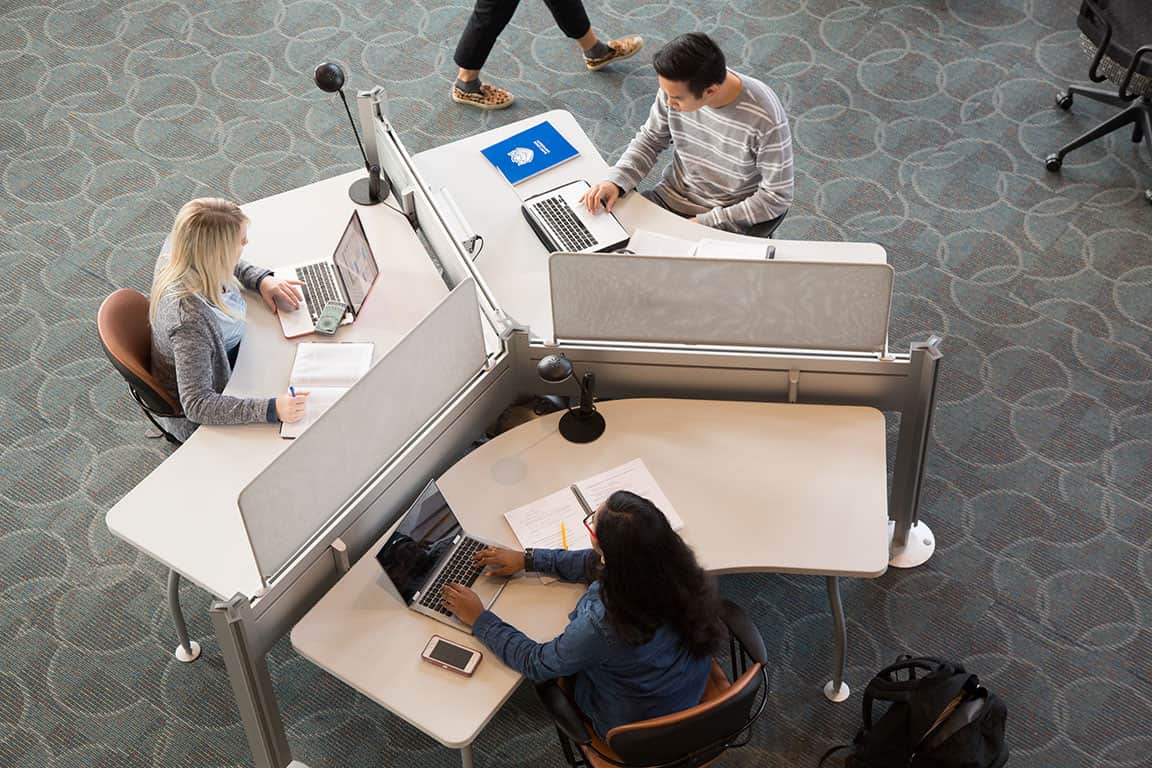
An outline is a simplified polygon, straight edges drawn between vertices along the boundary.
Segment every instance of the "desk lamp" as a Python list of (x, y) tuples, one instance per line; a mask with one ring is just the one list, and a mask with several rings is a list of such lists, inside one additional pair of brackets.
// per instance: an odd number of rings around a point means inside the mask
[[(560, 420), (559, 429), (562, 436), (570, 442), (579, 443), (587, 443), (596, 440), (605, 430), (605, 419), (596, 409), (594, 403), (595, 374), (590, 371), (585, 373), (579, 383), (580, 394), (578, 407), (568, 410)], [(561, 383), (574, 376), (574, 369), (570, 360), (562, 354), (542, 357), (537, 367), (538, 373), (544, 381), (555, 384)]]
[(367, 179), (359, 179), (352, 184), (348, 191), (350, 198), (359, 205), (375, 205), (381, 201), (380, 193), (382, 172), (379, 165), (369, 163), (344, 94), (342, 88), (345, 83), (345, 73), (340, 65), (332, 62), (320, 63), (314, 73), (314, 81), (321, 90), (329, 93), (338, 92), (347, 112), (359, 148), (369, 175)]

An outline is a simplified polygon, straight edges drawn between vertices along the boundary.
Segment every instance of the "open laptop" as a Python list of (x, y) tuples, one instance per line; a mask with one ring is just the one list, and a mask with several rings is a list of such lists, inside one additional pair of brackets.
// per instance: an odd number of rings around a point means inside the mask
[(485, 608), (490, 608), (509, 580), (505, 577), (479, 577), (483, 570), (472, 565), (472, 557), (478, 551), (493, 544), (467, 536), (433, 479), (424, 489), (408, 510), (393, 533), (376, 555), (387, 579), (410, 609), (470, 633), (470, 627), (454, 617), (441, 603), (441, 590), (446, 583), (455, 582), (471, 587), (479, 596)]
[(587, 210), (579, 198), (591, 187), (586, 180), (578, 180), (525, 199), (521, 208), (526, 219), (549, 252), (586, 253), (609, 251), (624, 245), (629, 239), (628, 233), (612, 213), (605, 211), (595, 214)]
[(378, 267), (357, 211), (354, 211), (330, 259), (288, 268), (277, 268), (277, 276), (302, 281), (304, 299), (297, 311), (285, 311), (282, 305), (277, 313), (285, 336), (291, 338), (314, 332), (315, 321), (327, 302), (332, 299), (342, 301), (349, 307), (342, 324), (352, 323), (360, 311), (368, 293), (379, 273)]

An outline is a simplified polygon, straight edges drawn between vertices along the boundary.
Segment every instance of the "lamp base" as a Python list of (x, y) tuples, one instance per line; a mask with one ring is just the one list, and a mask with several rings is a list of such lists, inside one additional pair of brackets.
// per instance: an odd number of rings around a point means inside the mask
[(564, 414), (559, 423), (559, 430), (562, 436), (571, 443), (588, 443), (594, 441), (603, 434), (606, 424), (602, 415), (596, 411), (586, 414), (580, 414), (578, 410), (574, 409)]
[(371, 206), (380, 203), (380, 199), (373, 200), (370, 193), (370, 178), (363, 178), (357, 180), (349, 187), (348, 192), (350, 198), (359, 205), (366, 206)]

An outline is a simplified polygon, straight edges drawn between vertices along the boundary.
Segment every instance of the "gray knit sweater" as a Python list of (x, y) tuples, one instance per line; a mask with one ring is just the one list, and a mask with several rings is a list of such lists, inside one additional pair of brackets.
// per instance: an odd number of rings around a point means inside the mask
[(741, 232), (786, 213), (792, 203), (794, 189), (792, 143), (787, 117), (779, 98), (765, 83), (741, 74), (742, 88), (735, 102), (717, 109), (705, 107), (693, 112), (679, 112), (669, 109), (664, 91), (659, 91), (646, 121), (606, 178), (628, 193), (651, 171), (659, 156), (670, 144), (674, 147), (673, 160), (655, 189), (671, 208), (687, 215), (695, 215), (699, 223), (715, 228)]
[[(200, 424), (243, 424), (275, 421), (275, 399), (230, 397), (222, 394), (231, 374), (231, 367), (217, 319), (209, 304), (197, 296), (174, 297), (169, 291), (160, 299), (152, 326), (152, 373), (168, 391), (177, 393), (186, 418), (163, 418), (166, 427), (180, 440), (186, 440)], [(235, 271), (236, 278), (248, 289), (258, 290), (260, 280), (272, 272), (240, 260)], [(166, 248), (155, 265), (157, 273), (168, 260)]]

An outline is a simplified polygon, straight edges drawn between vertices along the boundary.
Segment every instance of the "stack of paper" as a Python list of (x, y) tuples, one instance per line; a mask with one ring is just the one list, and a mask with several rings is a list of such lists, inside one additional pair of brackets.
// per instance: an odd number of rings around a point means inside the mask
[(298, 345), (289, 384), (298, 391), (307, 391), (309, 394), (305, 402), (305, 416), (297, 422), (281, 424), (280, 437), (291, 439), (299, 436), (356, 383), (371, 367), (374, 345), (370, 343), (304, 342)]
[(638, 458), (613, 469), (578, 482), (525, 506), (506, 512), (505, 516), (522, 547), (563, 549), (566, 540), (567, 548), (573, 550), (591, 548), (591, 541), (583, 522), (587, 512), (581, 504), (573, 488), (579, 489), (591, 510), (595, 510), (616, 490), (626, 490), (651, 500), (664, 514), (674, 530), (683, 528), (683, 522), (642, 460)]

